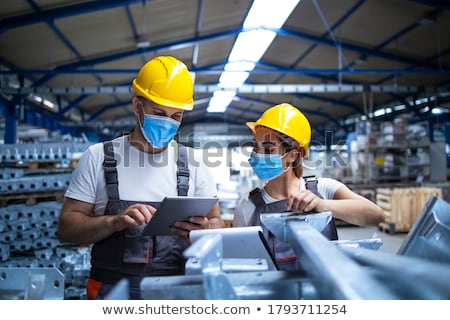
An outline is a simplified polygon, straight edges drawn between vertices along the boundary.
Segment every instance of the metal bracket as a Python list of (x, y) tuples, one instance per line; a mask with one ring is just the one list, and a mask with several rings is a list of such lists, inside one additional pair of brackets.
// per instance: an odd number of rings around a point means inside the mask
[(1, 299), (16, 300), (64, 300), (64, 274), (56, 268), (0, 268), (0, 295)]

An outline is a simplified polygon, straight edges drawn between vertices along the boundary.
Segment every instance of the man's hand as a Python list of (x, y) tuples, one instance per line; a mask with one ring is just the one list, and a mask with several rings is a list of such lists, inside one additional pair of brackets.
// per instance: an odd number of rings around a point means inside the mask
[(117, 215), (113, 216), (113, 225), (115, 231), (120, 231), (130, 227), (134, 227), (146, 224), (150, 221), (154, 214), (156, 210), (153, 206), (141, 204), (133, 204), (126, 209), (121, 213)]
[(193, 230), (208, 229), (210, 228), (209, 219), (205, 217), (193, 216), (191, 217), (190, 217), (188, 222), (186, 221), (178, 221), (171, 227), (171, 231), (184, 239), (189, 242), (190, 242), (189, 237), (189, 233)]

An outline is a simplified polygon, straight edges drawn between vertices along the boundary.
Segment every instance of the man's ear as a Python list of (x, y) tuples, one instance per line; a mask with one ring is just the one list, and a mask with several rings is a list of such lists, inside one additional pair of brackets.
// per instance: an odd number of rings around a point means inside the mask
[(133, 111), (136, 116), (139, 116), (142, 108), (142, 103), (138, 97), (134, 96), (132, 99), (132, 103)]

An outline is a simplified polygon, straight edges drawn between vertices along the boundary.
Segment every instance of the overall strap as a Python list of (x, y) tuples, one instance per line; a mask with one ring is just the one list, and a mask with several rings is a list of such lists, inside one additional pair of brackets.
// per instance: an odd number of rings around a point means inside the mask
[(188, 159), (188, 148), (178, 143), (178, 155), (177, 164), (178, 168), (177, 173), (177, 187), (179, 196), (187, 196), (189, 188), (189, 178), (190, 172), (189, 174)]
[(256, 188), (249, 192), (249, 199), (253, 202), (256, 207), (258, 207), (265, 204), (261, 194), (261, 189), (257, 188)]
[[(338, 236), (337, 231), (335, 224), (334, 218), (332, 217), (330, 222), (324, 228), (321, 233), (330, 240), (338, 240)], [(312, 192), (318, 196), (318, 197), (323, 198), (319, 193), (318, 190), (317, 186), (318, 182), (317, 178), (314, 176), (306, 176), (305, 178), (304, 176), (306, 189), (310, 190)]]
[(117, 163), (114, 157), (113, 145), (111, 141), (103, 142), (104, 152), (104, 158), (103, 165), (106, 184), (107, 193), (109, 199), (119, 200), (118, 181), (118, 176), (116, 167)]
[(305, 181), (305, 186), (307, 190), (309, 190), (319, 197), (322, 198), (324, 198), (319, 194), (317, 184), (318, 186), (318, 181), (316, 177), (314, 176), (306, 176), (304, 177), (303, 177)]
[(255, 206), (255, 208), (249, 221), (251, 226), (256, 226), (261, 224), (260, 219), (260, 214), (263, 207), (265, 203), (262, 197), (261, 193), (261, 189), (257, 188), (256, 188), (249, 192), (249, 200), (251, 200)]

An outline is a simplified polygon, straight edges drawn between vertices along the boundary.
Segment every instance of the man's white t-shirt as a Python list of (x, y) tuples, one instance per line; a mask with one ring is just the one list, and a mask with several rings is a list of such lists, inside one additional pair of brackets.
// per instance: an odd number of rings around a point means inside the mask
[[(240, 200), (235, 209), (233, 221), (233, 227), (244, 227), (249, 226), (250, 220), (253, 213), (255, 209), (255, 206), (248, 196)], [(340, 181), (334, 179), (328, 178), (318, 178), (317, 190), (320, 195), (325, 199), (333, 199), (335, 193), (337, 189), (343, 185)], [(265, 203), (271, 203), (279, 200), (272, 198), (263, 188), (261, 194)], [(303, 178), (301, 178), (299, 188), (301, 190), (306, 190), (305, 181)]]
[[(114, 148), (114, 156), (117, 161), (118, 182), (119, 196), (121, 200), (153, 202), (161, 202), (165, 196), (177, 196), (177, 156), (178, 144), (173, 140), (163, 152), (156, 154), (151, 154), (140, 151), (129, 143), (127, 135), (112, 140)], [(103, 149), (103, 143), (96, 143), (88, 148), (81, 157), (73, 173), (71, 182), (65, 193), (66, 197), (94, 204), (94, 215), (103, 215), (108, 200), (103, 167), (104, 154)], [(201, 153), (188, 147), (189, 169), (190, 174), (188, 196), (217, 196), (217, 188), (211, 172), (204, 162)]]

